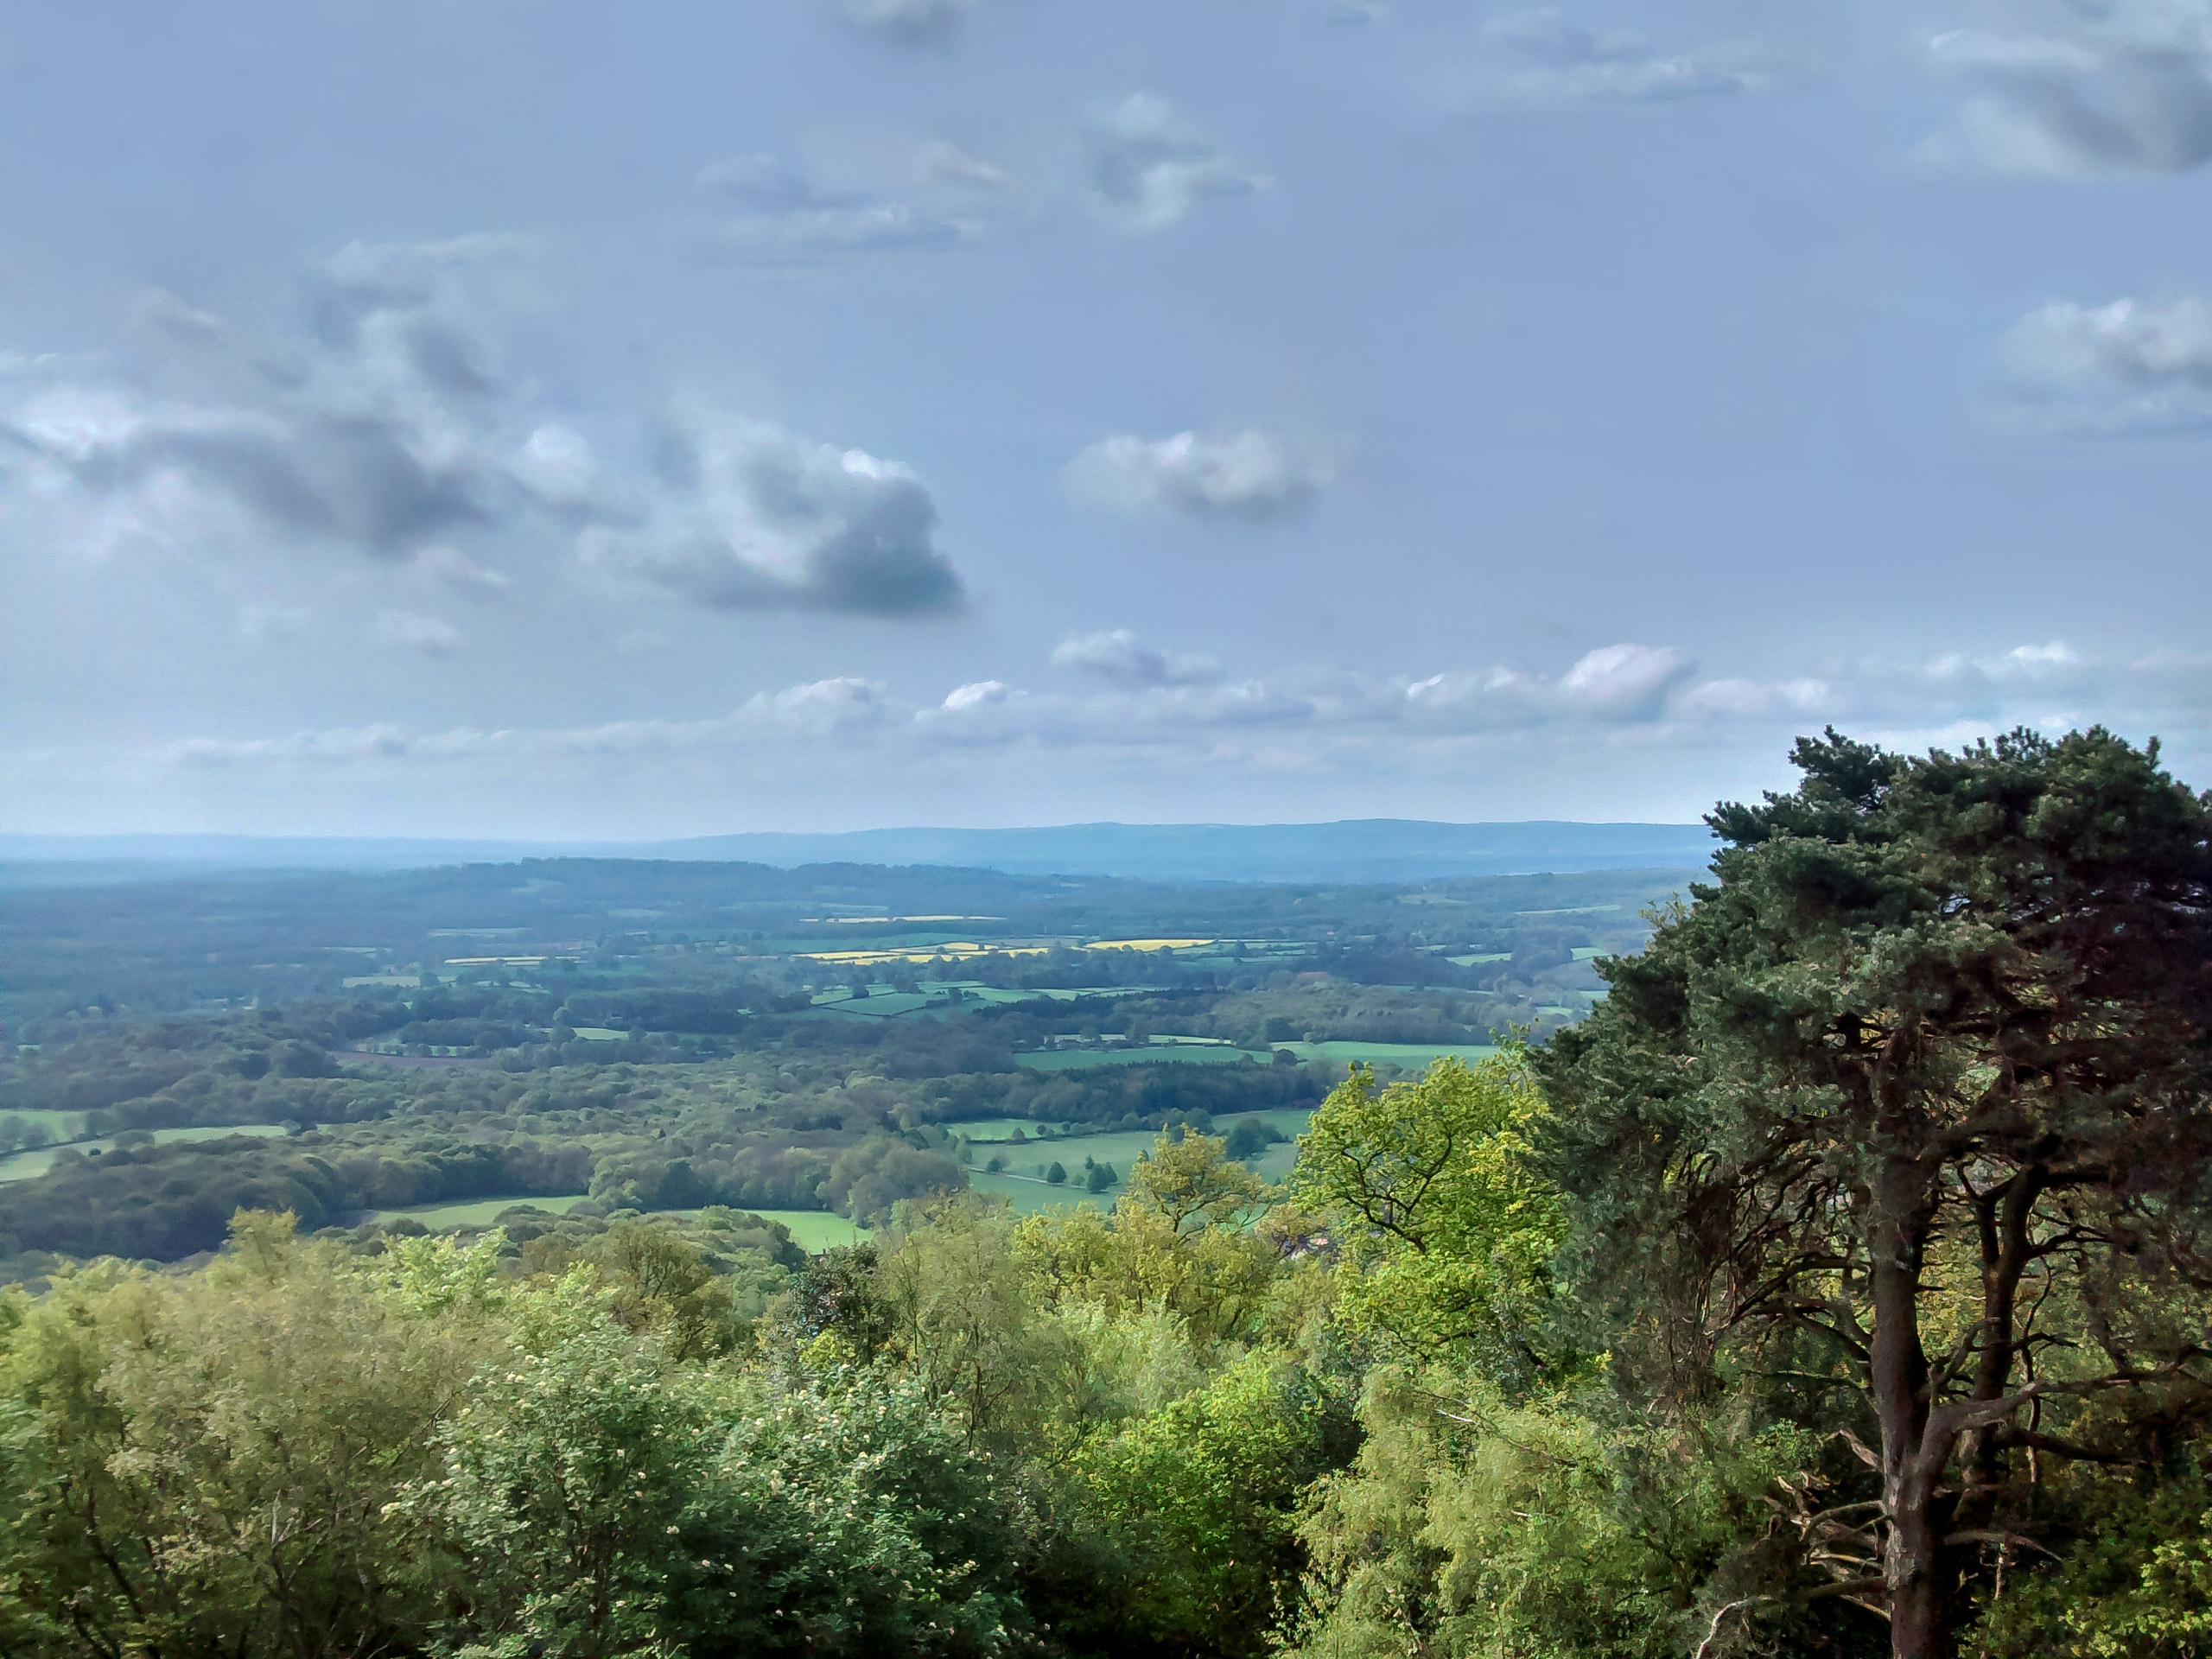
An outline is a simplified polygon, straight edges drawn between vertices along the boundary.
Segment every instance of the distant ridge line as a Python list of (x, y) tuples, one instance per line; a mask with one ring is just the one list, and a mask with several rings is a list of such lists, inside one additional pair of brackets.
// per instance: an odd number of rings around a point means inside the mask
[(394, 870), (561, 856), (759, 863), (789, 868), (804, 864), (939, 865), (1029, 875), (1113, 876), (1184, 882), (1409, 882), (1463, 876), (1703, 867), (1713, 844), (1705, 825), (1541, 820), (1465, 823), (1382, 818), (1279, 824), (1097, 823), (1009, 829), (914, 827), (818, 833), (760, 831), (644, 842), (160, 835), (66, 836), (0, 834), (0, 864), (88, 865), (89, 880), (171, 876), (186, 870)]

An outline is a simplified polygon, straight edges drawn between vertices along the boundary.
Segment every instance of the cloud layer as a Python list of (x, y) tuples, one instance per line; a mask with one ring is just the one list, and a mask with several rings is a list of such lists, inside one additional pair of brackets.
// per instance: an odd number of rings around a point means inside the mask
[[(837, 753), (867, 753), (925, 765), (931, 753), (1046, 749), (1070, 766), (1087, 756), (1177, 755), (1186, 764), (1281, 764), (1328, 770), (1382, 770), (1463, 747), (1547, 733), (1693, 748), (1726, 730), (1807, 731), (1829, 721), (1895, 742), (1953, 741), (2023, 721), (2056, 727), (2080, 720), (2083, 705), (2126, 710), (2132, 718), (2198, 704), (2212, 691), (2212, 657), (2099, 662), (2056, 642), (1986, 657), (1954, 654), (1920, 663), (1860, 662), (1784, 682), (1700, 677), (1694, 663), (1675, 650), (1628, 642), (1597, 649), (1551, 674), (1503, 665), (1455, 669), (1411, 680), (1312, 668), (1230, 683), (1205, 658), (1167, 657), (1122, 631), (1074, 637), (1052, 658), (1102, 683), (1101, 690), (1076, 696), (1029, 692), (995, 680), (963, 683), (938, 701), (910, 701), (865, 675), (828, 677), (753, 696), (728, 715), (692, 721), (645, 720), (550, 729), (417, 731), (394, 722), (243, 741), (192, 739), (108, 754), (103, 764), (137, 766), (341, 766), (361, 762), (468, 760), (498, 756), (620, 758), (788, 748), (794, 761), (827, 763)], [(87, 755), (6, 757), (0, 773), (28, 776), (41, 766), (91, 763)], [(390, 623), (399, 644), (434, 648), (440, 637), (403, 617)]]

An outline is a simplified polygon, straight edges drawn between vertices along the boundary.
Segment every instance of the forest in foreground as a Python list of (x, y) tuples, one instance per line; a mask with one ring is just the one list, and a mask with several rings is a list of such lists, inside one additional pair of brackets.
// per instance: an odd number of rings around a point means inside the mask
[[(1109, 1033), (1033, 1029), (977, 1071), (853, 1060), (838, 1077), (802, 1077), (824, 987), (762, 982), (730, 1010), (765, 1046), (686, 1055), (638, 1020), (626, 1064), (695, 1066), (747, 1111), (837, 1091), (863, 1134), (777, 1119), (786, 1155), (822, 1135), (818, 1204), (838, 1159), (868, 1151), (836, 1203), (876, 1223), (866, 1243), (810, 1254), (783, 1224), (726, 1202), (638, 1204), (645, 1172), (740, 1170), (743, 1147), (671, 1161), (656, 1131), (585, 1148), (596, 1203), (442, 1235), (354, 1217), (383, 1176), (292, 1124), (284, 1181), (344, 1198), (320, 1226), (241, 1179), (220, 1248), (87, 1261), (54, 1243), (0, 1300), (0, 1655), (1262, 1655), (1626, 1659), (1763, 1655), (2184, 1656), (2212, 1649), (2212, 804), (2120, 739), (2096, 731), (1903, 758), (1836, 738), (1800, 743), (1795, 790), (1715, 811), (1712, 875), (1655, 912), (1648, 938), (1597, 957), (1588, 1010), (1389, 1081), (1238, 996), (1352, 1003), (1324, 968), (1147, 988), (1182, 1020), (1259, 1021), (1251, 1058), (1173, 1071), (1148, 1118), (1128, 1093), (1062, 1118), (1150, 1137), (1090, 1204), (1013, 1205), (946, 1131), (972, 1109), (918, 1085), (953, 1077), (1014, 1079), (1058, 1035), (1106, 1057)], [(622, 1105), (559, 1097), (620, 1070), (571, 1058), (581, 1027), (515, 1020), (517, 1043), (492, 1046), (445, 1088), (493, 1090), (444, 1154), (512, 1144), (531, 1113), (583, 1135)], [(224, 1056), (105, 1104), (367, 1096), (319, 1032), (257, 1032), (235, 1011), (202, 1025)], [(114, 1218), (188, 1199), (143, 1141), (43, 1170), (13, 1212), (60, 1227), (69, 1192)], [(1317, 1099), (1293, 1147), (1209, 1134), (1173, 1091), (1211, 1071)], [(1430, 977), (1490, 1007), (1537, 1006), (1513, 950), (1446, 949)], [(67, 1074), (27, 1060), (12, 1086), (57, 1089), (152, 1060), (72, 1039)], [(397, 1135), (391, 1101), (343, 1121)]]

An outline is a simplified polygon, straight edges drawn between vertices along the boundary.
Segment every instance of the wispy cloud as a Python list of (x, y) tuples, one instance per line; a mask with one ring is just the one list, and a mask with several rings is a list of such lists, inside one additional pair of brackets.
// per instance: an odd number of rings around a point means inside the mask
[(1268, 176), (1243, 162), (1218, 141), (1156, 95), (1135, 93), (1090, 123), (1085, 136), (1085, 177), (1095, 207), (1111, 222), (1135, 233), (1157, 232), (1175, 226), (1206, 200), (1251, 194), (1268, 186)]
[[(702, 171), (700, 184), (725, 204), (726, 211), (702, 226), (702, 240), (709, 253), (735, 262), (767, 267), (812, 264), (848, 254), (948, 248), (980, 232), (983, 219), (974, 210), (976, 191), (993, 188), (992, 170), (978, 163), (957, 173), (944, 163), (944, 145), (929, 152), (936, 164), (922, 175), (935, 189), (925, 200), (829, 187), (811, 171), (773, 153), (758, 153), (717, 163)], [(964, 215), (952, 196), (966, 197)]]
[(1757, 41), (1728, 41), (1682, 49), (1664, 49), (1637, 33), (1592, 29), (1552, 7), (1499, 17), (1485, 26), (1481, 37), (1493, 60), (1478, 76), (1480, 92), (1500, 101), (1543, 105), (1640, 102), (1731, 94), (1763, 89), (1775, 83), (1786, 67), (1778, 55)]
[(435, 658), (451, 655), (461, 643), (459, 631), (442, 618), (397, 609), (383, 609), (375, 615), (370, 631), (372, 638), (385, 644), (424, 656)]
[(944, 46), (957, 37), (976, 7), (976, 0), (831, 0), (836, 13), (849, 25), (903, 47)]

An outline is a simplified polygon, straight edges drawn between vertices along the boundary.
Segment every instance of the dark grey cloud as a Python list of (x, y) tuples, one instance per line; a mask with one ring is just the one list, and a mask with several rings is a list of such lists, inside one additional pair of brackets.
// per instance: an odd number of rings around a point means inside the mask
[[(98, 378), (77, 364), (40, 375), (0, 377), (0, 456), (13, 452), (42, 501), (86, 505), (76, 534), (191, 550), (254, 549), (284, 561), (308, 545), (345, 550), (408, 568), (446, 591), (479, 601), (517, 595), (515, 581), (479, 552), (570, 542), (584, 564), (719, 610), (801, 607), (875, 616), (918, 616), (959, 610), (964, 587), (934, 539), (938, 509), (912, 470), (856, 450), (803, 441), (770, 424), (706, 418), (647, 423), (640, 467), (610, 467), (584, 435), (542, 411), (526, 378), (503, 371), (495, 308), (469, 302), (453, 277), (505, 255), (505, 244), (476, 238), (422, 250), (353, 247), (309, 281), (313, 339), (251, 353), (224, 325), (164, 295), (139, 307), (141, 332), (184, 339), (200, 357), (216, 353), (218, 395), (197, 397)], [(446, 654), (458, 640), (448, 623), (399, 609), (385, 613), (371, 637), (429, 654)], [(806, 200), (809, 187), (763, 168), (738, 174), (735, 183), (761, 202)]]
[(2212, 8), (2201, 0), (2152, 3), (2118, 2), (2020, 7), (2016, 31), (1953, 30), (1933, 36), (1928, 46), (1934, 67), (1965, 84), (1969, 92), (1952, 122), (1925, 146), (1929, 158), (2005, 172), (2063, 175), (2190, 170), (2212, 159)]
[(962, 579), (933, 540), (939, 514), (928, 488), (910, 468), (859, 451), (806, 441), (771, 423), (702, 423), (689, 434), (668, 434), (663, 446), (687, 451), (687, 464), (664, 472), (673, 482), (652, 501), (647, 522), (636, 528), (597, 527), (586, 531), (581, 545), (587, 563), (612, 576), (653, 588), (714, 610), (798, 608), (881, 616), (915, 616), (957, 613), (966, 601)]
[(499, 427), (511, 393), (493, 365), (491, 342), (446, 282), (448, 271), (505, 256), (512, 245), (495, 238), (422, 248), (352, 246), (308, 279), (312, 338), (276, 346), (248, 342), (221, 320), (165, 293), (145, 296), (133, 309), (137, 331), (153, 348), (128, 376), (100, 375), (86, 364), (60, 364), (0, 399), (0, 437), (37, 461), (48, 480), (102, 500), (156, 507), (172, 522), (228, 513), (245, 531), (279, 543), (322, 543), (397, 559), (431, 539), (511, 518), (523, 491), (499, 449)]
[[(402, 556), (423, 539), (489, 519), (483, 500), (491, 478), (480, 466), (429, 464), (410, 449), (405, 426), (389, 418), (304, 416), (283, 427), (140, 428), (73, 455), (50, 443), (39, 446), (45, 458), (67, 467), (79, 483), (99, 494), (112, 494), (175, 473), (226, 494), (271, 531), (283, 535), (327, 539), (389, 556)], [(35, 428), (18, 435), (36, 444)]]

